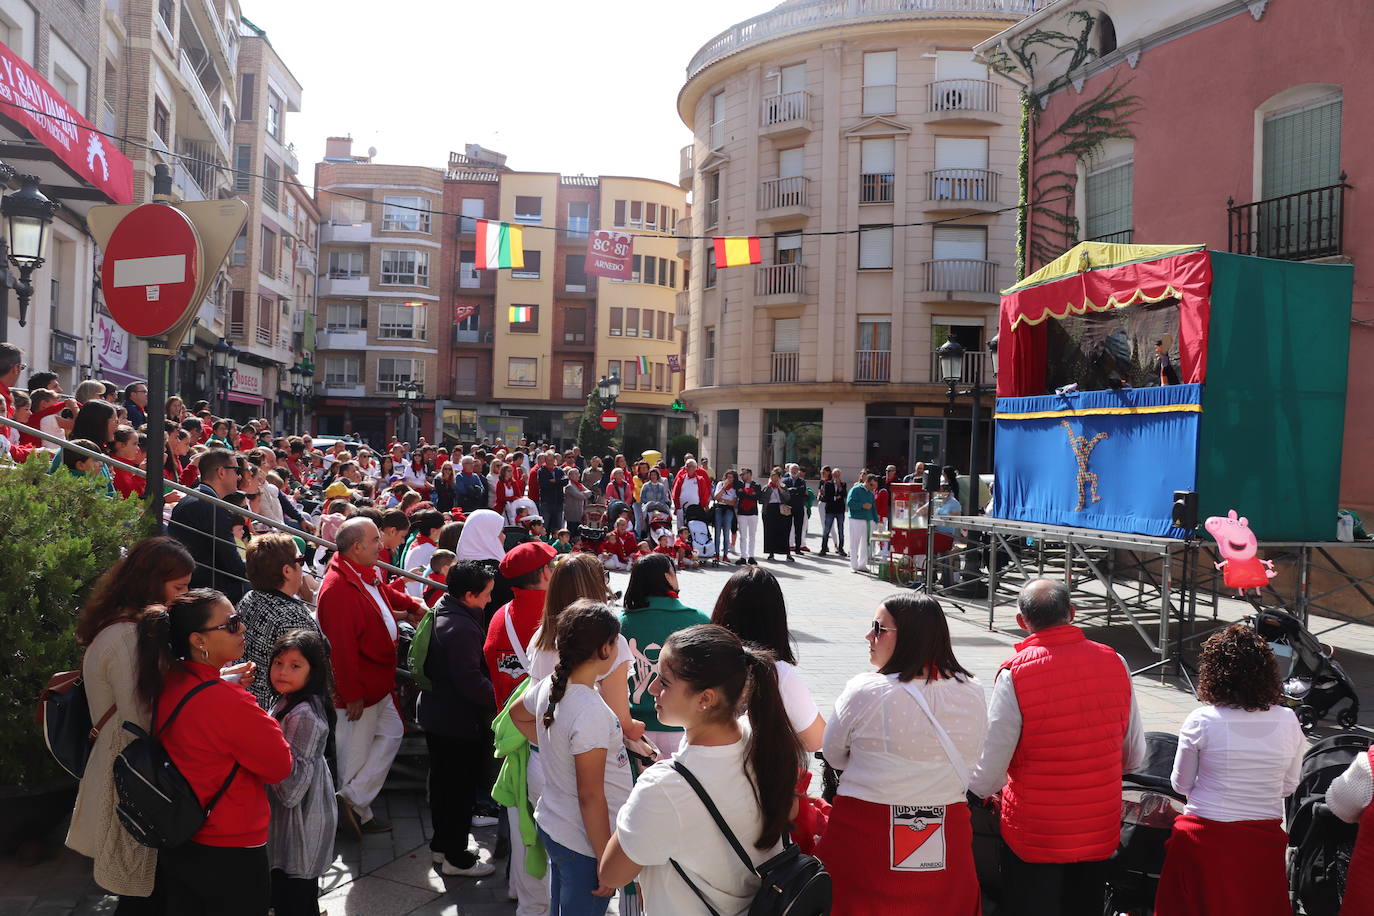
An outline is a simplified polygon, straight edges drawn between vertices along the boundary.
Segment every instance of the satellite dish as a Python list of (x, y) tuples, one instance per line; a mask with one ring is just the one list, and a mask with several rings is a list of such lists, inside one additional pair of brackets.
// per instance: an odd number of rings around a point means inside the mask
[(377, 150), (375, 146), (368, 148), (368, 154), (369, 158), (375, 158), (377, 155)]

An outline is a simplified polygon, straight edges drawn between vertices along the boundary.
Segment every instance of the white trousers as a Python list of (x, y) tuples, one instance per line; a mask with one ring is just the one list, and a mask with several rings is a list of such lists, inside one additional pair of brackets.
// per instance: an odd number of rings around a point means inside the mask
[(849, 518), (847, 522), (848, 527), (849, 555), (851, 569), (856, 571), (864, 569), (867, 565), (870, 545), (869, 540), (869, 520)]
[(393, 761), (402, 743), (404, 727), (390, 695), (365, 709), (356, 721), (348, 721), (345, 711), (339, 710), (335, 733), (340, 787), (337, 794), (347, 802), (364, 822), (372, 818), (371, 804), (381, 790)]
[[(510, 877), (510, 889), (517, 899), (516, 916), (546, 916), (550, 909), (550, 892), (548, 871), (542, 880), (528, 874), (525, 867), (527, 850), (522, 841), (519, 828), (519, 815), (516, 808), (507, 808), (511, 840)], [(527, 791), (531, 808), (536, 804), (544, 788), (544, 779), (538, 751), (531, 751), (527, 771)]]
[(739, 530), (738, 551), (739, 556), (746, 559), (752, 559), (756, 557), (756, 541), (759, 524), (759, 515), (737, 515), (737, 521)]

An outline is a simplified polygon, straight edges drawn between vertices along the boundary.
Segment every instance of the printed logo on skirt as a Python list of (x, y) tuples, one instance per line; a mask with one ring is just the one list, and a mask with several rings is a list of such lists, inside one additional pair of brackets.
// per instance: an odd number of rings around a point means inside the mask
[(897, 871), (932, 871), (945, 869), (945, 806), (920, 806), (892, 805), (891, 810), (890, 847), (890, 868)]

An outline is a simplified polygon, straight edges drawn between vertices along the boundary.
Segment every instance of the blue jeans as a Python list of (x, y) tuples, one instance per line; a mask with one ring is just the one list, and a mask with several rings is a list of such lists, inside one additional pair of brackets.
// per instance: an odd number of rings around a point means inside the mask
[(569, 849), (553, 841), (541, 827), (537, 832), (547, 852), (551, 868), (549, 879), (551, 916), (605, 916), (611, 899), (593, 896), (593, 892), (599, 885), (596, 859)]
[(821, 550), (826, 551), (832, 526), (835, 530), (835, 537), (837, 545), (837, 550), (844, 550), (845, 517), (841, 514), (833, 514), (827, 511), (823, 511), (823, 532)]
[(734, 507), (729, 506), (715, 506), (715, 545), (717, 558), (723, 558), (728, 552), (731, 538), (731, 534), (735, 513)]

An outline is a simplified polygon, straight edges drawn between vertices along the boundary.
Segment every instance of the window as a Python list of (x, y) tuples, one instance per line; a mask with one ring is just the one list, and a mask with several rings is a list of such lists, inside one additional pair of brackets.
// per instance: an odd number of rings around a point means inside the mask
[(478, 358), (474, 357), (456, 357), (454, 365), (454, 395), (462, 395), (475, 396), (477, 392)]
[(582, 399), (585, 393), (584, 387), (585, 369), (584, 364), (580, 362), (564, 362), (562, 370), (562, 397), (566, 399)]
[(658, 226), (659, 209), (656, 203), (645, 203), (644, 228), (652, 230), (656, 230)]
[(255, 116), (255, 85), (256, 75), (250, 72), (242, 74), (240, 78), (239, 109), (238, 116), (240, 120), (253, 120)]
[(677, 271), (676, 267), (677, 261), (675, 260), (669, 260), (670, 274), (669, 281), (667, 285), (675, 289), (677, 288), (677, 279), (676, 275)]
[(622, 381), (622, 387), (627, 390), (634, 390), (638, 388), (639, 368), (638, 360), (626, 360), (623, 362)]
[(608, 336), (618, 337), (623, 336), (624, 314), (624, 309), (620, 307), (611, 307), (609, 310), (609, 315)]
[(394, 393), (401, 382), (413, 382), (422, 389), (423, 385), (423, 361), (406, 358), (381, 358), (378, 362), (377, 393)]
[(643, 265), (642, 282), (647, 284), (654, 285), (657, 283), (657, 268), (659, 259), (654, 256), (645, 256)]
[(625, 337), (638, 337), (639, 331), (639, 308), (626, 308), (626, 318)]
[(363, 303), (340, 303), (328, 305), (326, 309), (326, 330), (337, 331), (358, 330), (365, 327), (365, 307)]
[(704, 282), (704, 288), (708, 289), (715, 288), (717, 281), (717, 275), (718, 269), (713, 252), (708, 252), (705, 259)]
[(460, 288), (469, 289), (478, 289), (481, 285), (480, 273), (475, 269), (475, 250), (460, 251), (458, 280)]
[(0, 15), (0, 40), (31, 65), (37, 65), (36, 50), (37, 14), (29, 3), (3, 3), (3, 11)]
[(461, 234), (466, 235), (475, 233), (475, 220), (485, 218), (485, 200), (480, 198), (463, 198), (461, 202), (461, 214), (459, 224), (459, 230)]
[(705, 173), (706, 187), (706, 216), (705, 227), (709, 229), (718, 225), (720, 216), (721, 173), (718, 169)]
[(891, 227), (861, 227), (859, 234), (859, 250), (858, 265), (859, 269), (892, 269), (892, 251), (893, 231)]
[(269, 157), (265, 156), (263, 162), (263, 175), (262, 198), (265, 203), (274, 208), (278, 208), (280, 192), (280, 165)]
[(644, 256), (636, 254), (632, 256), (632, 260), (630, 282), (640, 282), (642, 275), (642, 267)]
[(665, 387), (665, 366), (661, 363), (655, 363), (653, 367), (654, 377), (654, 387), (656, 391), (663, 391)]
[(536, 225), (542, 223), (542, 198), (537, 196), (522, 196), (518, 195), (515, 199), (515, 209), (514, 222)]
[(154, 98), (153, 129), (155, 134), (164, 144), (168, 144), (171, 136), (170, 127), (170, 117), (167, 109), (160, 98)]
[(257, 318), (257, 337), (260, 342), (265, 344), (270, 342), (274, 324), (274, 300), (266, 296), (260, 296)]
[[(1101, 239), (1129, 231), (1132, 227), (1133, 161), (1127, 161), (1091, 171), (1087, 174), (1084, 186), (1086, 217), (1084, 228), (1084, 239)], [(1126, 241), (1130, 239), (1110, 239)]]
[(587, 309), (583, 307), (569, 307), (564, 310), (564, 343), (577, 344), (585, 343), (587, 339)]
[(608, 363), (607, 377), (614, 375), (620, 375), (621, 373), (622, 364), (620, 360), (609, 360)]
[(774, 263), (779, 265), (801, 263), (802, 247), (802, 236), (796, 231), (775, 236), (775, 254)]
[(725, 138), (724, 132), (725, 126), (725, 92), (717, 92), (710, 98), (710, 105), (709, 144), (711, 149), (718, 149), (724, 146)]
[(937, 137), (935, 141), (935, 170), (931, 177), (931, 186), (928, 190), (931, 200), (958, 200), (989, 201), (994, 199), (988, 171), (988, 142), (986, 138), (971, 138)]
[(76, 111), (85, 111), (87, 107), (86, 92), (90, 79), (89, 67), (66, 42), (61, 39), (55, 30), (49, 29), (48, 44), (49, 80), (62, 96)]
[(336, 198), (331, 201), (330, 222), (334, 225), (350, 226), (362, 224), (366, 219), (366, 201), (350, 198)]
[(282, 113), (283, 103), (281, 98), (276, 93), (269, 89), (268, 94), (266, 129), (269, 135), (280, 141), (282, 134)]
[(895, 173), (895, 141), (892, 137), (861, 140), (861, 203), (890, 202), (894, 201)]
[(714, 359), (716, 355), (716, 348), (715, 327), (705, 329), (705, 336), (704, 357), (710, 359)]
[(891, 322), (889, 318), (883, 317), (868, 317), (860, 316), (858, 328), (858, 350), (863, 351), (888, 351), (891, 347)]
[(613, 226), (617, 228), (621, 228), (625, 227), (626, 211), (627, 200), (615, 200), (613, 207)]
[(981, 227), (958, 227), (938, 226), (933, 231), (933, 259), (927, 271), (927, 289), (935, 291), (961, 291), (994, 292), (996, 288), (996, 266), (987, 260), (986, 229)]
[(394, 250), (382, 249), (381, 280), (382, 285), (403, 285), (428, 287), (428, 271), (429, 253), (410, 250)]
[(588, 288), (588, 279), (585, 269), (585, 256), (580, 254), (570, 254), (565, 256), (565, 262), (564, 279), (566, 292), (585, 293)]
[(870, 317), (860, 316), (858, 320), (858, 334), (855, 373), (855, 382), (886, 382), (891, 380), (891, 323), (888, 317)]
[(417, 196), (384, 196), (383, 220), (382, 231), (398, 231), (426, 233), (431, 232), (431, 218), (429, 202), (424, 198)]
[(957, 259), (976, 260), (986, 260), (986, 229), (981, 227), (946, 227), (934, 227), (933, 234), (933, 257), (937, 260), (953, 260)]
[[(114, 109), (117, 104), (118, 82), (117, 70), (112, 62), (106, 60), (104, 68), (103, 100), (110, 109)], [(10, 36), (5, 32), (11, 31), (0, 21), (0, 40), (13, 49), (9, 41)]]
[(541, 252), (537, 250), (523, 250), (524, 265), (522, 268), (512, 269), (510, 275), (512, 279), (532, 279), (536, 280), (540, 279)]
[[(509, 332), (514, 333), (537, 333), (539, 329), (539, 306), (530, 304), (514, 304), (509, 307)], [(523, 314), (524, 320), (516, 321), (516, 314)], [(517, 310), (524, 310), (518, 313)]]
[(251, 191), (251, 173), (253, 169), (253, 153), (252, 146), (247, 144), (236, 145), (235, 152), (235, 162), (234, 191), (241, 193), (246, 193)]
[(588, 237), (591, 225), (590, 212), (590, 203), (574, 201), (568, 204), (567, 230), (566, 234), (568, 238), (578, 239)]
[(661, 311), (657, 313), (657, 332), (656, 336), (660, 339), (666, 339), (667, 334), (666, 329), (668, 325), (668, 313)]
[(261, 229), (260, 271), (264, 274), (275, 277), (276, 271), (278, 238), (275, 232), (264, 225)]
[(458, 334), (457, 341), (475, 342), (479, 340), (480, 324), (480, 307), (475, 305), (466, 307), (459, 305), (460, 309), (470, 309), (469, 313), (464, 317), (455, 321), (454, 327)]
[(773, 323), (773, 351), (777, 353), (796, 353), (800, 351), (800, 340), (801, 318), (785, 318), (783, 319), (775, 319)]
[(867, 115), (896, 113), (896, 90), (897, 74), (896, 51), (867, 52), (863, 56), (863, 113)]
[(1327, 98), (1266, 116), (1263, 123), (1262, 180), (1262, 200), (1336, 184), (1340, 174), (1340, 154), (1343, 102), (1340, 96)]
[(232, 290), (230, 300), (230, 308), (228, 334), (230, 338), (243, 338), (245, 334), (246, 316), (245, 293), (241, 290)]
[(426, 339), (427, 307), (392, 304), (382, 304), (380, 308), (378, 330), (378, 337), (389, 339), (409, 339), (422, 340)]
[(644, 206), (642, 201), (630, 201), (629, 206), (629, 227), (633, 229), (643, 228), (643, 212)]
[(235, 266), (239, 267), (247, 265), (247, 236), (246, 227), (238, 234), (234, 241), (231, 254), (230, 266)]
[(537, 359), (528, 357), (508, 357), (508, 368), (507, 387), (528, 387), (532, 388), (537, 386)]
[(361, 277), (364, 272), (364, 253), (355, 251), (331, 251), (329, 254), (328, 275), (330, 279), (351, 279)]
[(360, 384), (360, 359), (356, 357), (326, 357), (324, 361), (324, 384), (326, 388), (345, 387), (356, 386)]
[(641, 337), (649, 339), (653, 339), (654, 311), (649, 309), (641, 309), (642, 316)]

